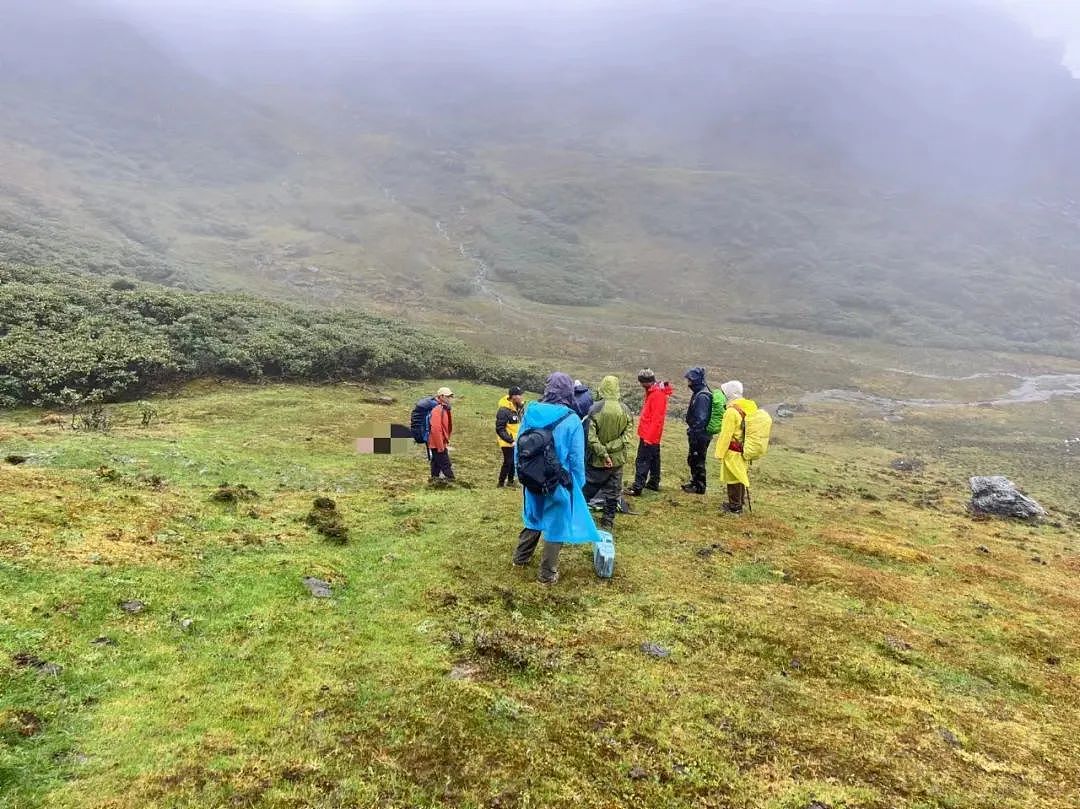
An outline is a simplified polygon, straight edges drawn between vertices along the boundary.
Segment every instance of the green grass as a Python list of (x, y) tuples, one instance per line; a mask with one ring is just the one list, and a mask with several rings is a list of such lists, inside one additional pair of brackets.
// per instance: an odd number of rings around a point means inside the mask
[[(158, 403), (163, 421), (145, 429), (129, 405), (110, 434), (86, 434), (38, 424), (38, 411), (13, 411), (0, 420), (0, 455), (27, 454), (27, 464), (0, 467), (0, 807), (612, 807), (890, 807), (1071, 807), (1078, 799), (1075, 757), (1080, 604), (1072, 586), (1080, 566), (1080, 503), (1072, 486), (1077, 460), (1054, 452), (1080, 411), (1077, 402), (1054, 402), (1035, 420), (1030, 409), (929, 411), (894, 425), (845, 409), (822, 409), (777, 426), (775, 450), (755, 470), (754, 515), (724, 519), (715, 493), (700, 500), (677, 492), (685, 449), (675, 422), (664, 439), (665, 492), (640, 500), (641, 516), (618, 519), (616, 578), (597, 581), (585, 548), (565, 549), (560, 584), (546, 589), (508, 563), (519, 526), (519, 495), (493, 488), (498, 458), (490, 423), (499, 391), (458, 383), (456, 468), (467, 486), (430, 490), (423, 459), (356, 456), (351, 441), (362, 420), (402, 420), (426, 386), (391, 387), (401, 406), (360, 404), (358, 388), (200, 383)], [(1054, 511), (1044, 527), (970, 520), (963, 510), (967, 474), (991, 468), (1011, 474)], [(348, 545), (328, 544), (303, 522), (314, 496), (334, 497), (351, 533)], [(253, 487), (259, 498), (228, 506), (209, 500), (221, 481)], [(888, 460), (916, 451), (928, 465), (914, 476), (891, 471)], [(300, 580), (310, 574), (333, 583), (332, 600), (311, 599)], [(22, 651), (63, 667), (50, 677), (12, 661)], [(1000, 446), (1002, 431), (1024, 431), (1029, 449), (1021, 459)], [(649, 641), (672, 650), (669, 659), (648, 658), (638, 648)], [(149, 606), (129, 616), (117, 605), (135, 597)], [(454, 666), (469, 666), (465, 679), (450, 678)]]

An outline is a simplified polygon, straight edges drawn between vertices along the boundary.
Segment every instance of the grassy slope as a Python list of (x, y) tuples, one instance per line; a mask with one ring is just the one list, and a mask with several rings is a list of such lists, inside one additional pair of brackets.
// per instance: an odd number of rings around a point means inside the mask
[[(1079, 462), (1064, 448), (1080, 404), (1066, 401), (1020, 409), (936, 411), (894, 425), (854, 411), (824, 409), (778, 427), (776, 448), (756, 475), (755, 515), (721, 520), (716, 494), (700, 500), (673, 493), (685, 451), (674, 423), (665, 442), (666, 493), (641, 502), (642, 517), (620, 519), (618, 570), (610, 584), (595, 580), (584, 549), (565, 552), (561, 584), (545, 590), (508, 563), (518, 525), (518, 496), (489, 487), (497, 466), (488, 420), (497, 392), (463, 384), (458, 409), (458, 473), (475, 488), (429, 491), (421, 460), (356, 457), (349, 448), (359, 420), (403, 418), (405, 409), (358, 404), (356, 388), (246, 387), (205, 384), (158, 403), (165, 418), (150, 428), (123, 425), (105, 437), (38, 425), (35, 411), (8, 413), (0, 424), (0, 449), (32, 456), (24, 466), (0, 465), (0, 804), (13, 807), (288, 806), (806, 806), (815, 799), (836, 807), (1069, 807), (1079, 799), (1075, 770), (1080, 602), (1071, 586), (1080, 567), (1080, 502), (1071, 486)], [(1012, 473), (1054, 510), (1061, 528), (973, 521), (963, 514), (964, 477), (975, 470)], [(336, 497), (353, 535), (349, 546), (329, 546), (302, 523), (315, 494)], [(263, 496), (237, 507), (213, 504), (208, 496), (219, 481), (245, 482)], [(44, 677), (10, 662), (22, 650), (64, 666), (59, 677)], [(336, 585), (333, 601), (312, 600), (300, 584), (303, 575), (320, 575)], [(895, 454), (914, 452), (928, 462), (925, 472), (908, 477), (887, 468)], [(654, 661), (637, 648), (648, 640), (670, 647), (671, 659)], [(150, 604), (142, 615), (126, 616), (116, 605), (132, 597)], [(461, 661), (477, 667), (471, 681), (446, 676)], [(422, 391), (413, 387), (395, 391), (405, 403)], [(1038, 460), (1018, 461), (1017, 440)], [(117, 640), (116, 647), (91, 645), (102, 634)]]

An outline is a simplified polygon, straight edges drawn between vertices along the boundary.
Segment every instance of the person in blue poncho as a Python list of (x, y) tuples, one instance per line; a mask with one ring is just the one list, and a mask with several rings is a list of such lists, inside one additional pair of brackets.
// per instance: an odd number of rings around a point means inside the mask
[[(571, 478), (570, 486), (559, 486), (552, 494), (545, 496), (529, 490), (524, 490), (523, 526), (513, 558), (513, 564), (521, 568), (529, 563), (542, 536), (545, 540), (537, 580), (550, 585), (558, 580), (558, 558), (563, 544), (584, 544), (599, 541), (599, 535), (582, 492), (585, 481), (585, 443), (581, 420), (570, 417), (560, 422), (553, 430), (553, 442), (558, 460)], [(519, 437), (530, 429), (548, 427), (568, 411), (574, 412), (574, 380), (564, 373), (554, 372), (547, 378), (543, 398), (526, 409), (519, 431)]]

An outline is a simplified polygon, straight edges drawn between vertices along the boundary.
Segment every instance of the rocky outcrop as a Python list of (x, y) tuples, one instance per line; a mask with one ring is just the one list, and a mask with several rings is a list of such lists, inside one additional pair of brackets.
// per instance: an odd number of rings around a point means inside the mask
[(970, 506), (974, 514), (1033, 520), (1046, 517), (1046, 511), (1038, 502), (1020, 492), (1012, 481), (1003, 476), (975, 476), (970, 479), (972, 494)]

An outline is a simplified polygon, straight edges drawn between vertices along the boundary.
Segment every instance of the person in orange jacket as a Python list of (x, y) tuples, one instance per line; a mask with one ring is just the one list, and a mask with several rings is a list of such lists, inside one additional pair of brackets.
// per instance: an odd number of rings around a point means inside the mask
[(431, 410), (429, 435), (427, 444), (430, 458), (431, 480), (436, 481), (441, 476), (448, 480), (454, 480), (455, 478), (449, 453), (452, 430), (452, 402), (454, 395), (448, 387), (441, 387), (436, 394), (437, 405)]
[(644, 404), (639, 419), (637, 433), (639, 440), (635, 466), (635, 479), (633, 485), (626, 492), (633, 496), (640, 496), (645, 488), (659, 492), (661, 472), (660, 447), (666, 416), (668, 400), (674, 389), (670, 383), (665, 381), (657, 382), (654, 372), (650, 369), (642, 369), (638, 375), (638, 380), (644, 390)]

